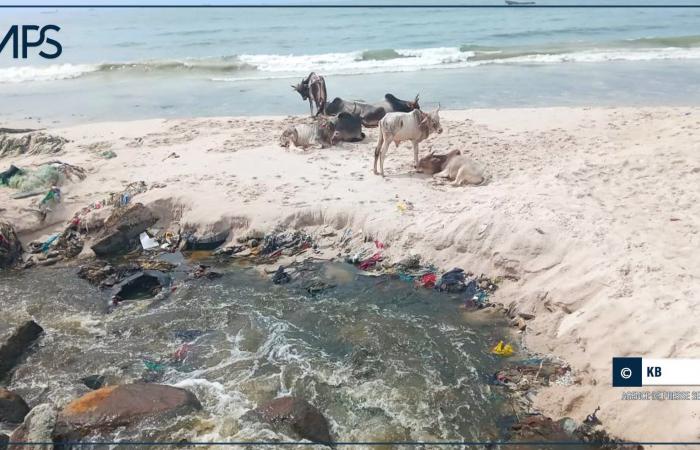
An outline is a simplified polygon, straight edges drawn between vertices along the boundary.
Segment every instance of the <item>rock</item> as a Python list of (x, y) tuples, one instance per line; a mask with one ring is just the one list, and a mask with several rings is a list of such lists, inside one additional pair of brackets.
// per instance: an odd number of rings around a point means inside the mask
[(522, 419), (511, 427), (512, 435), (509, 440), (516, 441), (567, 441), (571, 439), (562, 428), (559, 423), (555, 422), (550, 418), (539, 414), (533, 414), (520, 418)]
[(0, 269), (9, 267), (17, 261), (18, 261), (22, 251), (21, 243), (13, 227), (8, 223), (0, 220)]
[(91, 392), (73, 401), (61, 410), (58, 416), (55, 436), (61, 440), (70, 440), (95, 431), (109, 431), (119, 427), (131, 425), (144, 419), (155, 416), (171, 416), (185, 414), (201, 409), (201, 405), (195, 395), (186, 390), (165, 385), (153, 384), (127, 384), (123, 385), (105, 387)]
[(43, 331), (42, 327), (32, 320), (31, 320), (18, 327), (15, 331), (0, 348), (0, 379), (3, 379), (10, 372), (40, 335)]
[(226, 240), (229, 234), (229, 229), (218, 233), (213, 233), (202, 236), (198, 236), (192, 235), (186, 238), (185, 250), (213, 250), (222, 245)]
[(170, 276), (162, 272), (154, 270), (145, 270), (130, 276), (114, 286), (112, 298), (118, 301), (152, 297), (159, 293), (163, 288), (169, 286), (171, 282)]
[(96, 241), (91, 247), (97, 256), (107, 256), (122, 253), (127, 251), (136, 244), (137, 237), (149, 227), (155, 224), (159, 220), (152, 211), (139, 202), (129, 207), (116, 209), (104, 224), (105, 230), (98, 237)]
[[(55, 408), (50, 404), (46, 403), (34, 407), (25, 418), (23, 423), (17, 428), (13, 432), (10, 437), (11, 442), (53, 442), (53, 435), (56, 423), (56, 413)], [(35, 448), (22, 445), (10, 445), (8, 450), (25, 450), (29, 448)]]
[(6, 450), (7, 448), (7, 444), (9, 441), (9, 436), (5, 434), (1, 433), (0, 434), (0, 450)]
[(332, 443), (327, 420), (316, 408), (304, 400), (294, 397), (283, 397), (273, 400), (245, 414), (248, 418), (260, 420), (278, 428), (283, 428), (282, 432), (289, 431), (303, 439), (307, 439), (313, 442), (327, 444)]
[(11, 136), (8, 134), (0, 134), (0, 157), (39, 154), (51, 154), (61, 152), (68, 140), (62, 137), (39, 132), (25, 134), (21, 136)]
[(4, 388), (0, 388), (0, 422), (17, 423), (21, 423), (24, 419), (30, 409), (22, 397), (15, 393)]
[(87, 387), (93, 390), (100, 389), (104, 385), (105, 381), (105, 377), (102, 375), (90, 375), (80, 379), (81, 382)]

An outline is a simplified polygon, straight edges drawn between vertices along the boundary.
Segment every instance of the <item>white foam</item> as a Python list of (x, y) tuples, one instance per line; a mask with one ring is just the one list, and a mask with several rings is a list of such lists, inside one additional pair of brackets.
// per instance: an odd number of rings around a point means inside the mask
[(50, 81), (77, 78), (87, 73), (93, 72), (99, 70), (97, 65), (80, 64), (76, 65), (70, 64), (59, 64), (61, 65), (37, 66), (16, 66), (4, 68), (0, 68), (0, 83), (18, 83), (36, 81)]

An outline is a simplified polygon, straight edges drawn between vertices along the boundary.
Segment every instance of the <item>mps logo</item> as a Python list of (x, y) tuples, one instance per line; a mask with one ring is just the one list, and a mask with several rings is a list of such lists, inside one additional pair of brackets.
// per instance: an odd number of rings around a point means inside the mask
[(38, 53), (42, 58), (49, 59), (54, 59), (60, 56), (62, 52), (62, 47), (60, 43), (54, 39), (48, 37), (48, 32), (60, 32), (60, 27), (56, 25), (46, 25), (42, 27), (38, 25), (12, 25), (3, 37), (0, 33), (0, 56), (12, 41), (12, 57), (16, 59), (20, 58), (24, 59), (28, 58), (29, 48), (38, 48), (45, 44), (50, 47), (43, 47)]

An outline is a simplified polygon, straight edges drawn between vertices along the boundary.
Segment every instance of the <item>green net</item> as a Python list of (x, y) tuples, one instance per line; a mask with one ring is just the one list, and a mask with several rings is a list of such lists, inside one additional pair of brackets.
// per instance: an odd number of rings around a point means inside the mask
[(44, 165), (33, 171), (25, 170), (21, 173), (15, 175), (8, 180), (8, 186), (23, 192), (50, 187), (59, 183), (60, 175), (59, 171), (56, 167), (49, 165)]

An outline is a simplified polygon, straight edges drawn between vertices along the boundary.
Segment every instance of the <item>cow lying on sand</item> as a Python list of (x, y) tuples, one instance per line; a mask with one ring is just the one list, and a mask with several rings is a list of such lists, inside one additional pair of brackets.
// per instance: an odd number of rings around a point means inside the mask
[(307, 149), (313, 146), (319, 146), (323, 148), (331, 147), (333, 134), (333, 126), (327, 121), (321, 121), (313, 124), (302, 124), (290, 126), (281, 134), (279, 142), (280, 146), (287, 148), (292, 144), (298, 148)]
[(409, 101), (401, 100), (390, 94), (386, 94), (384, 100), (376, 104), (372, 104), (360, 101), (350, 101), (337, 97), (331, 102), (326, 104), (326, 114), (335, 115), (343, 112), (360, 117), (364, 126), (369, 128), (377, 126), (379, 121), (388, 113), (393, 112), (409, 112), (420, 108), (418, 102), (419, 97), (417, 94), (414, 101)]
[(432, 175), (437, 173), (443, 171), (447, 164), (448, 160), (457, 155), (461, 155), (460, 150), (453, 150), (446, 154), (435, 154), (433, 150), (427, 155), (419, 160), (417, 171), (428, 175)]
[(298, 148), (306, 149), (313, 146), (318, 146), (325, 148), (342, 141), (349, 142), (355, 142), (363, 140), (365, 135), (362, 131), (361, 121), (358, 117), (345, 113), (340, 113), (337, 117), (323, 118), (312, 124), (303, 124), (290, 126), (284, 131), (280, 137), (280, 145), (287, 148), (291, 144)]
[(450, 153), (443, 170), (441, 172), (434, 174), (434, 177), (453, 179), (453, 186), (459, 186), (465, 184), (479, 185), (485, 182), (485, 177), (483, 171), (472, 159), (465, 155), (454, 154)]
[(442, 133), (443, 130), (440, 124), (439, 112), (439, 108), (431, 113), (426, 113), (420, 110), (415, 110), (409, 113), (390, 113), (383, 117), (379, 122), (380, 133), (378, 142), (375, 149), (373, 170), (377, 175), (377, 161), (379, 161), (380, 173), (384, 177), (384, 161), (390, 144), (394, 142), (397, 148), (401, 142), (408, 141), (412, 141), (414, 152), (414, 167), (418, 168), (419, 162), (418, 158), (419, 150), (419, 143), (426, 139), (432, 133)]
[(312, 72), (297, 85), (292, 85), (291, 87), (300, 94), (303, 100), (308, 100), (309, 102), (311, 116), (314, 116), (313, 108), (315, 104), (317, 110), (315, 115), (317, 116), (322, 113), (325, 115), (325, 108), (327, 100), (327, 92), (325, 82), (325, 78)]

